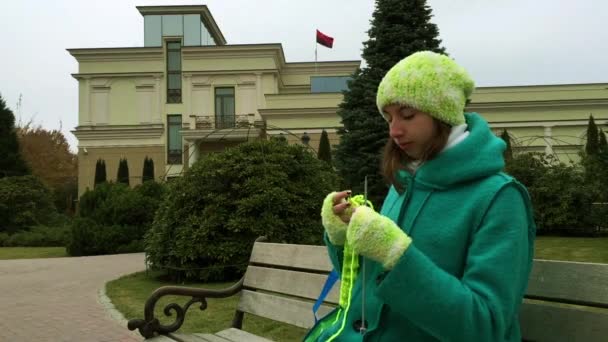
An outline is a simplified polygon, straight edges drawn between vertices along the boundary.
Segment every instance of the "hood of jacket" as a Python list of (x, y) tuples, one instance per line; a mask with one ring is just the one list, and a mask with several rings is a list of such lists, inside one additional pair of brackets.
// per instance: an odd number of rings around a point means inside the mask
[(404, 170), (399, 171), (397, 179), (406, 185), (413, 176), (415, 183), (436, 189), (446, 189), (458, 184), (468, 182), (495, 174), (503, 169), (505, 165), (503, 155), (506, 148), (505, 142), (491, 131), (486, 120), (476, 113), (465, 113), (465, 117), (468, 127), (469, 135), (457, 144), (441, 152), (434, 158), (423, 163), (416, 171), (415, 176)]

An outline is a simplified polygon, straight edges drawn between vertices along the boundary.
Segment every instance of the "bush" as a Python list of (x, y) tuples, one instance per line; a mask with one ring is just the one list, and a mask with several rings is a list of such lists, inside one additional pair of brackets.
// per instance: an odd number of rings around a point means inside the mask
[(7, 242), (9, 238), (9, 234), (5, 232), (0, 232), (0, 247), (6, 246), (6, 242)]
[(197, 278), (205, 281), (228, 280), (242, 276), (254, 239), (265, 234), (270, 241), (309, 244), (321, 244), (323, 229), (320, 220), (320, 209), (324, 195), (337, 188), (338, 178), (328, 165), (300, 146), (274, 140), (245, 143), (220, 153), (207, 155), (196, 163), (184, 176), (171, 182), (164, 200), (160, 206), (152, 228), (146, 235), (145, 242), (148, 259), (154, 267), (168, 269), (173, 277)]
[(61, 247), (65, 246), (69, 239), (70, 227), (69, 225), (61, 225), (56, 227), (36, 226), (28, 231), (21, 231), (8, 236), (3, 245), (9, 247), (9, 246), (18, 247)]
[(23, 230), (28, 230), (30, 227), (38, 225), (52, 225), (57, 221), (58, 215), (53, 200), (51, 192), (45, 187), (39, 179), (33, 176), (19, 176), (15, 177), (6, 177), (0, 179), (0, 232), (6, 232), (9, 234)]
[(163, 185), (153, 182), (147, 182), (132, 189), (129, 186), (121, 183), (101, 183), (93, 191), (89, 190), (81, 197), (80, 204), (79, 216), (82, 217), (90, 218), (103, 225), (143, 225), (148, 226), (152, 223), (155, 211), (161, 201), (164, 191)]
[(586, 182), (583, 171), (577, 166), (564, 164), (542, 154), (534, 153), (524, 153), (515, 156), (508, 162), (506, 171), (514, 176), (527, 187), (533, 204), (538, 234), (550, 234), (586, 235), (595, 230), (597, 224), (593, 219), (598, 215), (592, 215), (592, 203), (596, 195), (593, 185)]
[(72, 225), (72, 234), (67, 250), (70, 255), (93, 255), (138, 252), (143, 251), (143, 238), (153, 221), (155, 212), (164, 194), (164, 185), (149, 181), (132, 189), (123, 183), (102, 183), (96, 186), (94, 190), (89, 190), (81, 197), (78, 218)]
[(79, 217), (74, 220), (72, 225), (70, 238), (66, 250), (70, 256), (99, 255), (125, 253), (139, 252), (143, 251), (143, 242), (142, 237), (144, 233), (142, 226), (127, 226), (113, 225), (111, 226), (99, 224), (90, 218), (83, 218)]

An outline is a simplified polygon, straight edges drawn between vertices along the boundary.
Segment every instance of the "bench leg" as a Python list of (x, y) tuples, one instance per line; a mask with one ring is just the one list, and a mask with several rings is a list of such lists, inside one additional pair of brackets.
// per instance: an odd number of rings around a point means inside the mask
[(237, 310), (235, 313), (233, 320), (232, 325), (233, 328), (242, 329), (243, 318), (244, 316), (244, 312)]

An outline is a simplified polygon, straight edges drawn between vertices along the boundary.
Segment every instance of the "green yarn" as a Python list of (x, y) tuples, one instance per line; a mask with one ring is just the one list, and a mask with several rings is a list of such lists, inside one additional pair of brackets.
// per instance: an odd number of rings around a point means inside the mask
[(351, 206), (356, 207), (363, 205), (366, 205), (372, 208), (374, 210), (373, 205), (370, 200), (366, 200), (364, 195), (357, 195), (352, 197), (348, 200), (351, 204)]

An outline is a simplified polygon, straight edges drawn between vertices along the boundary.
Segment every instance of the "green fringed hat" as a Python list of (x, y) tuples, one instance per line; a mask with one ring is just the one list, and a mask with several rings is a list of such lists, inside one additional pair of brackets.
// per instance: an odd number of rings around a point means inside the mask
[(465, 123), (464, 110), (467, 101), (474, 89), (474, 82), (470, 77), (465, 69), (450, 58), (444, 55), (429, 51), (419, 51), (405, 58), (396, 64), (389, 70), (380, 83), (377, 94), (377, 106), (381, 114), (383, 114), (383, 108), (388, 105), (395, 104), (407, 105), (426, 113), (439, 120), (453, 126)]

